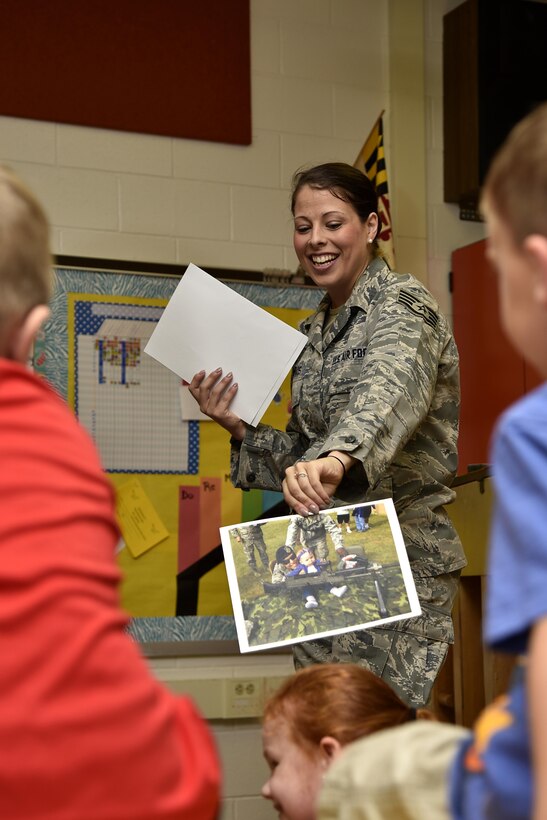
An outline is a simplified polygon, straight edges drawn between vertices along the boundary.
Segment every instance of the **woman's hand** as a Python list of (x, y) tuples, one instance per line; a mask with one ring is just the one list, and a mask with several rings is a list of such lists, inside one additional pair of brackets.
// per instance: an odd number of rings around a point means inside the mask
[(231, 372), (222, 377), (222, 369), (218, 368), (207, 376), (203, 370), (195, 374), (189, 385), (189, 391), (196, 400), (201, 411), (229, 432), (234, 439), (242, 442), (246, 431), (246, 425), (237, 415), (230, 411), (229, 407), (237, 392), (238, 384), (233, 382), (233, 376)]
[(345, 474), (344, 465), (335, 458), (326, 457), (306, 462), (299, 462), (286, 470), (282, 486), (285, 502), (298, 514), (304, 516), (317, 513), (321, 510), (330, 506), (332, 497)]

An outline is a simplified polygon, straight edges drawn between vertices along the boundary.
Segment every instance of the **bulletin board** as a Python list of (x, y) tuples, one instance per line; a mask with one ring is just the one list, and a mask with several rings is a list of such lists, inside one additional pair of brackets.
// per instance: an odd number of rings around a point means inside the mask
[(65, 0), (3, 0), (0, 33), (0, 74), (11, 79), (0, 84), (0, 111), (1, 115), (146, 134), (250, 146), (252, 139), (251, 105), (250, 0), (208, 0), (207, 4), (176, 0), (97, 0), (81, 3)]
[[(168, 272), (69, 266), (55, 266), (55, 291), (51, 306), (51, 317), (36, 344), (34, 366), (66, 399), (99, 448), (105, 471), (115, 487), (119, 508), (125, 498), (138, 496), (154, 518), (157, 543), (121, 541), (116, 556), (123, 575), (121, 590), (122, 605), (131, 616), (131, 631), (140, 642), (232, 640), (236, 637), (218, 528), (272, 514), (282, 503), (282, 494), (255, 490), (246, 493), (233, 487), (229, 478), (230, 435), (212, 421), (182, 421), (180, 409), (181, 380), (165, 368), (150, 375), (144, 346), (185, 269)], [(317, 307), (322, 294), (313, 287), (273, 285), (241, 279), (233, 271), (233, 278), (221, 277), (228, 286), (294, 327)], [(286, 378), (262, 421), (284, 429), (290, 410), (290, 377)], [(204, 304), (204, 323), (208, 315)]]

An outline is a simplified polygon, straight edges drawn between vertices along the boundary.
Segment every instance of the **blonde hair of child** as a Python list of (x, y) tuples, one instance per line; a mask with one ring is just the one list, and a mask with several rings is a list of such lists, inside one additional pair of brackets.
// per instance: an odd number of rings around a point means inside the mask
[(53, 281), (52, 262), (49, 241), (49, 224), (42, 206), (12, 170), (0, 165), (0, 342), (9, 333), (12, 327), (20, 323), (35, 306), (47, 304), (51, 296)]
[(482, 201), (488, 200), (501, 219), (511, 228), (514, 238), (519, 245), (528, 236), (534, 234), (547, 236), (547, 103), (542, 103), (515, 126), (494, 158), (487, 173), (482, 194)]

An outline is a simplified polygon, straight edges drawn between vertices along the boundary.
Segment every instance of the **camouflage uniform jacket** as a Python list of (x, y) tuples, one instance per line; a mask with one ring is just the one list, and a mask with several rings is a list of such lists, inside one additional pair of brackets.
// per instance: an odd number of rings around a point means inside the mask
[(332, 450), (346, 451), (359, 461), (338, 487), (338, 505), (393, 497), (415, 578), (433, 576), (461, 569), (466, 563), (459, 538), (443, 507), (456, 497), (450, 486), (457, 467), (457, 443), (459, 408), (459, 381), (458, 354), (450, 328), (431, 294), (412, 275), (392, 272), (382, 259), (374, 259), (358, 280), (352, 293), (323, 338), (322, 327), (330, 302), (326, 295), (314, 314), (302, 323), (301, 329), (309, 339), (292, 372), (292, 413), (285, 433), (263, 424), (248, 429), (244, 441), (232, 446), (231, 478), (236, 487), (280, 490), (285, 469), (298, 460), (312, 460)]
[(298, 516), (292, 518), (287, 530), (286, 545), (295, 549), (298, 539), (303, 547), (308, 547), (318, 551), (316, 556), (326, 561), (329, 557), (326, 535), (328, 531), (336, 551), (344, 548), (343, 538), (337, 526), (329, 516), (317, 516), (307, 518)]
[(280, 563), (275, 563), (272, 572), (272, 583), (283, 583), (285, 580), (288, 573), (287, 569)]

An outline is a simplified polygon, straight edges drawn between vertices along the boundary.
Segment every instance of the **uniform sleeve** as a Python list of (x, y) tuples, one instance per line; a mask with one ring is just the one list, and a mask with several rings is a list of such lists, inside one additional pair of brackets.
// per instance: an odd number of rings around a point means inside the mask
[(301, 458), (307, 447), (307, 441), (291, 417), (288, 424), (286, 433), (267, 425), (260, 424), (255, 428), (249, 427), (243, 441), (239, 446), (232, 444), (231, 455), (231, 479), (234, 486), (244, 489), (255, 488), (280, 492), (285, 470)]
[(273, 570), (272, 575), (272, 583), (276, 584), (285, 582), (285, 574), (282, 569), (280, 564), (276, 563)]
[[(349, 453), (363, 464), (369, 482), (372, 486), (386, 470), (396, 454), (412, 436), (426, 416), (431, 405), (437, 384), (440, 358), (445, 340), (444, 319), (420, 302), (417, 296), (411, 300), (402, 300), (391, 293), (373, 308), (367, 320), (370, 336), (360, 374), (353, 384), (346, 404), (322, 446), (322, 453), (338, 450)], [(457, 356), (452, 366), (457, 369)], [(443, 397), (439, 396), (438, 401), (442, 403)]]

